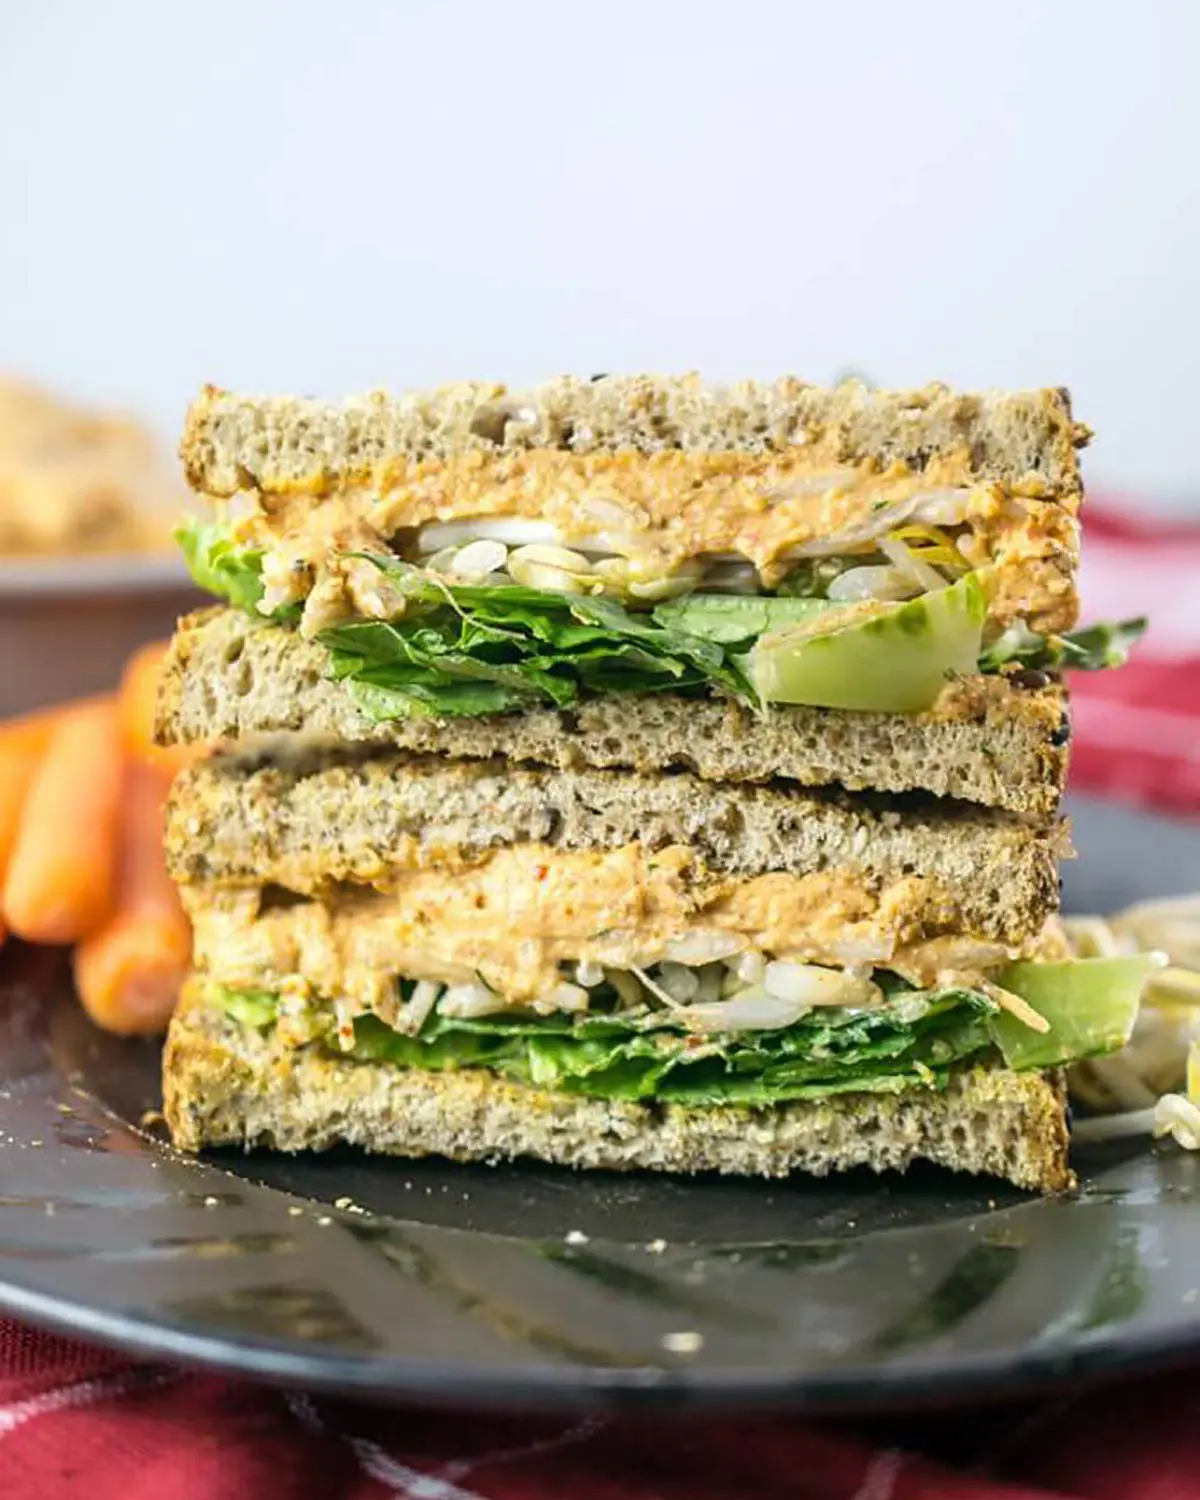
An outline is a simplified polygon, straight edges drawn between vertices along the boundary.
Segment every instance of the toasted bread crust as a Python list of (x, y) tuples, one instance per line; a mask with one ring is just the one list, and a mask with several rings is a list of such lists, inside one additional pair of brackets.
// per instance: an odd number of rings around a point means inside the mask
[(463, 1162), (526, 1157), (577, 1168), (721, 1173), (773, 1177), (801, 1171), (816, 1175), (859, 1166), (899, 1171), (921, 1158), (958, 1171), (1002, 1177), (1021, 1187), (1050, 1194), (1072, 1188), (1064, 1089), (1057, 1075), (1016, 1074), (995, 1066), (960, 1069), (944, 1092), (922, 1090), (896, 1095), (850, 1094), (767, 1109), (656, 1106), (539, 1092), (472, 1068), (436, 1073), (346, 1060), (314, 1046), (294, 1048), (239, 1025), (204, 1002), (200, 986), (191, 986), (170, 1027), (164, 1069), (166, 1119), (176, 1146), (189, 1152), (217, 1144), (296, 1151), (325, 1149), (344, 1142), (372, 1151), (412, 1157), (436, 1154)]
[(1059, 686), (1019, 687), (1000, 677), (976, 677), (951, 686), (926, 714), (895, 715), (784, 707), (759, 720), (729, 700), (669, 695), (599, 697), (567, 711), (544, 709), (473, 719), (371, 721), (354, 703), (344, 686), (328, 679), (326, 651), (291, 630), (259, 624), (237, 610), (206, 611), (182, 620), (164, 664), (156, 727), (160, 744), (218, 741), (249, 746), (270, 737), (328, 745), (383, 747), (471, 759), (495, 757), (565, 769), (623, 767), (649, 774), (682, 767), (712, 781), (761, 782), (779, 779), (807, 786), (834, 785), (889, 793), (923, 791), (1049, 820), (1058, 808), (1066, 773), (1069, 730), (1066, 696)]
[(1084, 437), (1061, 390), (963, 396), (938, 385), (912, 392), (876, 392), (853, 382), (828, 391), (789, 379), (722, 389), (695, 378), (608, 377), (592, 383), (563, 379), (523, 394), (470, 385), (394, 397), (378, 392), (336, 406), (289, 397), (246, 398), (207, 389), (190, 410), (182, 450), (191, 483), (220, 496), (243, 490), (257, 499), (244, 531), (292, 588), (314, 593), (313, 613), (354, 612), (355, 587), (347, 588), (341, 560), (348, 553), (383, 551), (395, 539), (405, 547), (426, 523), (518, 518), (546, 525), (568, 546), (614, 546), (656, 576), (728, 555), (751, 562), (768, 588), (776, 587), (806, 548), (873, 536), (955, 496), (966, 557), (990, 571), (989, 616), (1003, 627), (1022, 619), (1041, 631), (1067, 631), (1077, 619), (1078, 506), (1082, 487), (1075, 452)]
[(768, 454), (799, 445), (833, 462), (901, 463), (922, 471), (933, 454), (961, 454), (971, 480), (1034, 484), (1034, 491), (1077, 497), (1081, 488), (1076, 450), (1088, 441), (1088, 429), (1073, 421), (1069, 395), (1062, 389), (963, 395), (937, 383), (911, 391), (874, 391), (853, 380), (830, 390), (791, 378), (720, 387), (689, 375), (605, 377), (590, 382), (566, 376), (524, 393), (489, 383), (464, 384), (394, 396), (380, 390), (337, 405), (293, 397), (243, 397), (207, 386), (189, 409), (181, 448), (186, 474), (195, 490), (221, 496), (251, 487), (265, 493), (322, 492), (360, 482), (385, 486), (390, 467), (433, 458), (550, 448), (578, 453), (740, 450)]

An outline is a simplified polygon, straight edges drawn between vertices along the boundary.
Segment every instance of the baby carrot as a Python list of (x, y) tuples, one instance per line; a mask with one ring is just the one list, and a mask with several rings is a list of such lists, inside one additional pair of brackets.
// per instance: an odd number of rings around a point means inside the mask
[[(0, 722), (0, 893), (3, 886), (26, 796), (39, 760), (44, 753), (52, 732), (69, 708), (56, 707)], [(0, 945), (6, 935), (6, 928), (0, 919)]]
[(44, 747), (39, 747), (34, 737), (14, 732), (0, 732), (0, 890), (3, 885), (4, 873), (7, 869), (28, 790)]
[(154, 642), (139, 648), (128, 659), (123, 675), (118, 696), (118, 711), (122, 741), (128, 754), (164, 768), (172, 775), (203, 756), (203, 748), (194, 745), (161, 747), (154, 743), (155, 707), (162, 665), (167, 648), (165, 642)]
[(122, 677), (118, 697), (118, 711), (122, 741), (128, 754), (142, 758), (151, 757), (155, 749), (153, 742), (154, 708), (161, 668), (166, 648), (164, 642), (153, 642), (138, 648), (127, 660)]
[(115, 709), (102, 702), (70, 710), (53, 729), (28, 786), (5, 876), (0, 908), (12, 933), (27, 940), (48, 943), (72, 943), (99, 927), (113, 910), (122, 765)]
[(162, 846), (163, 805), (169, 778), (158, 768), (135, 762), (127, 766), (123, 804), (116, 908), (109, 921), (76, 947), (73, 960), (76, 988), (86, 1009), (97, 1024), (121, 1034), (149, 1033), (165, 1028), (188, 968), (191, 950), (191, 929), (167, 873)]
[(27, 740), (44, 748), (50, 733), (70, 713), (112, 702), (113, 694), (96, 694), (62, 702), (5, 719), (0, 719), (0, 738)]

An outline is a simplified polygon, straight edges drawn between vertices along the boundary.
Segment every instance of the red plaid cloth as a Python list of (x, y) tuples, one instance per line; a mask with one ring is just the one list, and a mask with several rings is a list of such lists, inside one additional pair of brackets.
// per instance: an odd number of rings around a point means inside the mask
[(1200, 1376), (1169, 1375), (978, 1411), (889, 1418), (888, 1422), (815, 1421), (785, 1416), (736, 1418), (695, 1417), (658, 1421), (595, 1417), (524, 1417), (359, 1408), (327, 1399), (264, 1389), (161, 1365), (135, 1365), (101, 1351), (0, 1323), (0, 1496), (55, 1500), (505, 1500), (880, 1500), (1189, 1500), (1200, 1495)]
[(1081, 585), (1085, 619), (1114, 619), (1148, 614), (1151, 626), (1126, 667), (1118, 671), (1074, 674), (1072, 686), (1075, 734), (1071, 783), (1080, 790), (1097, 792), (1179, 813), (1200, 814), (1200, 526), (1165, 527), (1118, 518), (1090, 503), (1087, 511)]
[[(743, 1500), (1146, 1500), (1200, 1498), (1200, 1369), (1018, 1403), (884, 1421), (693, 1417), (671, 1421), (379, 1411), (126, 1359), (0, 1321), (0, 1496), (60, 1500), (382, 1500)], [(1075, 682), (1074, 785), (1178, 811), (1200, 812), (1200, 527), (1168, 529), (1114, 519), (1093, 503), (1089, 512), (1083, 588), (1088, 618), (1151, 614), (1154, 624), (1131, 665), (1120, 672), (1078, 676)]]

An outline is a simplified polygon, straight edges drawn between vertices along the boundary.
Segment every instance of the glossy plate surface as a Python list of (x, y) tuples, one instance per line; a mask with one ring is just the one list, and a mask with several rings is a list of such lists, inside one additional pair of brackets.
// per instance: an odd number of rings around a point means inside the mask
[[(1200, 1159), (1140, 1142), (1078, 1157), (1084, 1187), (1074, 1200), (1037, 1201), (998, 1184), (930, 1171), (766, 1185), (375, 1160), (350, 1152), (300, 1159), (223, 1155), (198, 1162), (175, 1155), (141, 1118), (157, 1101), (157, 1048), (101, 1036), (80, 1014), (55, 955), (9, 950), (0, 978), (0, 1304), (11, 1313), (145, 1353), (384, 1400), (557, 1407), (868, 1407), (975, 1396), (1156, 1363), (1200, 1351)], [(1105, 911), (1142, 897), (1200, 888), (1200, 830), (1079, 802), (1074, 809), (1081, 860), (1067, 869), (1068, 906)]]

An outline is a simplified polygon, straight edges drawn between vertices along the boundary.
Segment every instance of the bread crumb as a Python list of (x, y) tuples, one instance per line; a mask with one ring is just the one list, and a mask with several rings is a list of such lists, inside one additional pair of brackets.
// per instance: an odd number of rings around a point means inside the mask
[(648, 1243), (645, 1248), (649, 1253), (660, 1254), (664, 1252), (667, 1247), (667, 1242), (663, 1239), (657, 1238)]
[(582, 1245), (587, 1244), (589, 1240), (589, 1236), (585, 1233), (577, 1229), (572, 1229), (565, 1235), (565, 1240), (568, 1245)]

